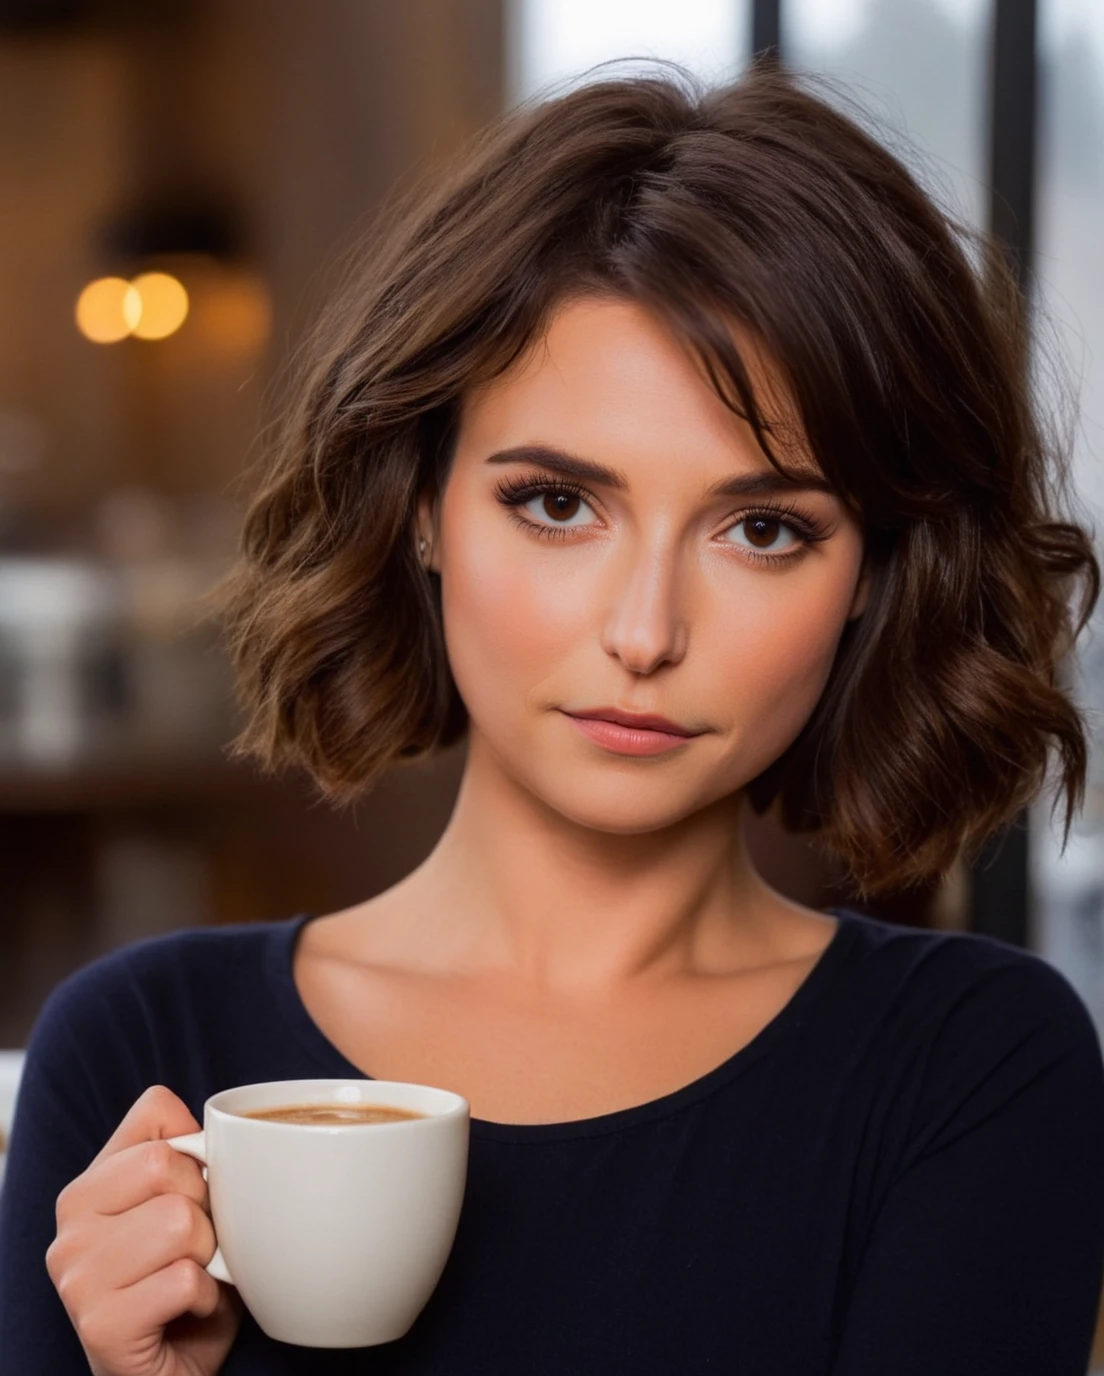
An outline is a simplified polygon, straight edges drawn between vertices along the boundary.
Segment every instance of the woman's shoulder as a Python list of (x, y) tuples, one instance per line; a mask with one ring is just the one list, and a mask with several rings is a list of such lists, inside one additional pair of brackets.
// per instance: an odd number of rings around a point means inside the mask
[(896, 983), (921, 985), (927, 994), (937, 985), (955, 994), (984, 988), (998, 998), (1004, 991), (1035, 992), (1042, 999), (1051, 999), (1075, 1009), (1085, 1007), (1069, 978), (1041, 953), (980, 932), (914, 926), (890, 921), (852, 908), (842, 911), (853, 930), (852, 958), (857, 964)]
[(132, 1023), (136, 1018), (148, 1025), (198, 1006), (213, 1006), (236, 990), (238, 998), (258, 987), (258, 977), (267, 969), (278, 970), (308, 915), (299, 915), (288, 919), (178, 930), (141, 939), (96, 957), (62, 980), (46, 999), (36, 1024), (36, 1032), (68, 1030), (81, 1036), (90, 1024), (102, 1031), (113, 1025)]
[(205, 1097), (225, 1084), (273, 1077), (263, 1056), (286, 1050), (280, 1034), (285, 1022), (280, 979), (298, 929), (306, 916), (277, 921), (182, 930), (129, 943), (91, 961), (60, 982), (45, 1001), (28, 1039), (16, 1118), (46, 1114), (79, 1122), (87, 1142), (102, 1141), (142, 1090), (156, 1083), (169, 1085), (198, 1117)]
[(923, 928), (891, 923), (869, 915), (850, 912), (855, 935), (851, 949), (854, 999), (869, 1012), (871, 1003), (878, 1005), (880, 1032), (892, 1027), (900, 1036), (896, 1044), (922, 1048), (925, 1060), (966, 1074), (970, 1066), (983, 1070), (1011, 1059), (1042, 1066), (1052, 1056), (1079, 1054), (1093, 1067), (1101, 1062), (1100, 1034), (1088, 1006), (1068, 976), (1041, 953), (981, 933)]
[(1038, 1115), (1050, 1116), (1049, 1129), (1059, 1134), (1076, 1123), (1083, 1140), (1104, 1151), (1104, 1055), (1094, 1017), (1069, 978), (1040, 953), (979, 933), (914, 928), (856, 914), (851, 972), (838, 1023), (827, 1030), (827, 1053), (851, 1069), (846, 1081), (856, 1093), (878, 1099), (876, 1114), (863, 1098), (863, 1121), (873, 1124), (878, 1158), (895, 1178), (954, 1144), (983, 1143), (985, 1151), (1016, 1151), (1028, 1135), (1042, 1130)]

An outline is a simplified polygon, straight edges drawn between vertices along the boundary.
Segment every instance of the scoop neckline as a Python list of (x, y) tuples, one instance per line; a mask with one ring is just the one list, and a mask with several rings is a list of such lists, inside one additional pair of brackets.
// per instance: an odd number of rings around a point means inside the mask
[[(557, 1122), (514, 1124), (471, 1116), (470, 1131), (473, 1137), (505, 1143), (537, 1145), (624, 1131), (673, 1116), (715, 1093), (768, 1053), (778, 1041), (800, 1027), (808, 1011), (832, 980), (865, 919), (862, 914), (844, 907), (828, 907), (823, 911), (838, 918), (836, 930), (803, 981), (779, 1011), (752, 1038), (714, 1068), (681, 1087), (649, 1101), (599, 1115)], [(267, 974), (276, 992), (284, 1023), (315, 1062), (325, 1068), (327, 1076), (370, 1080), (377, 1079), (354, 1064), (334, 1045), (313, 1018), (300, 996), (293, 974), (294, 954), (300, 933), (318, 914), (304, 913), (278, 924), (269, 951)]]

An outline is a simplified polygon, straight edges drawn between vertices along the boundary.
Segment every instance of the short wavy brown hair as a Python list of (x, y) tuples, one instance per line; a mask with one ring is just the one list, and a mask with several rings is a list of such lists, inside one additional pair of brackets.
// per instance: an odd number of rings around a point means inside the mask
[[(1090, 533), (1058, 511), (1068, 494), (1069, 451), (1054, 438), (1027, 380), (1023, 299), (999, 249), (940, 210), (884, 144), (799, 79), (760, 63), (729, 85), (704, 89), (680, 69), (604, 79), (500, 117), (449, 172), (419, 183), (367, 239), (360, 269), (325, 316), (245, 520), (241, 557), (220, 592), (246, 725), (232, 748), (272, 769), (299, 764), (335, 804), (361, 796), (388, 766), (459, 742), (469, 720), (446, 661), (439, 582), (415, 555), (416, 503), (447, 477), (461, 396), (505, 370), (546, 325), (553, 307), (574, 293), (609, 292), (652, 307), (698, 355), (720, 395), (750, 422), (769, 460), (781, 469), (734, 338), (734, 321), (765, 347), (791, 392), (812, 454), (861, 523), (873, 590), (863, 614), (845, 626), (826, 689), (799, 737), (748, 789), (757, 813), (778, 802), (780, 821), (842, 861), (862, 897), (932, 881), (1012, 821), (1046, 783), (1049, 745), (1057, 744), (1068, 826), (1084, 795), (1087, 749), (1083, 718), (1063, 687), (1062, 664), (1099, 598), (1100, 574)], [(1076, 624), (1067, 601), (1074, 581), (1085, 583)]]

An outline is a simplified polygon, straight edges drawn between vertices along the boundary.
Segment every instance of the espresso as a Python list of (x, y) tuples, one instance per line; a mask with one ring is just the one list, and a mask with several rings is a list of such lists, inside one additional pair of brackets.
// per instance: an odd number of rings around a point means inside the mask
[(368, 1125), (423, 1118), (429, 1115), (403, 1108), (377, 1105), (359, 1104), (323, 1103), (279, 1106), (242, 1113), (237, 1116), (258, 1120), (293, 1124), (325, 1126)]

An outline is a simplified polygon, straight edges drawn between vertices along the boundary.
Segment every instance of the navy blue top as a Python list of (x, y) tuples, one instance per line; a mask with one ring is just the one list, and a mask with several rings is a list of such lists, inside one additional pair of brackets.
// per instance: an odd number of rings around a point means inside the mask
[[(661, 1099), (576, 1122), (518, 1125), (472, 1120), (468, 1181), (458, 1233), (441, 1281), (409, 1334), (390, 1344), (342, 1352), (297, 1348), (267, 1340), (248, 1315), (223, 1369), (227, 1376), (299, 1372), (417, 1373), (421, 1376), (678, 1376), (701, 1372), (789, 1376), (1085, 1376), (1104, 1272), (1104, 1063), (1095, 1026), (1074, 987), (1044, 958), (988, 937), (897, 926), (845, 909), (830, 909), (841, 925), (790, 1002), (747, 1044), (702, 1077)], [(201, 1122), (205, 1098), (234, 1084), (284, 1078), (362, 1076), (313, 1023), (292, 982), (292, 949), (308, 916), (291, 920), (172, 934), (128, 946), (71, 975), (49, 998), (30, 1039), (0, 1204), (0, 1369), (15, 1376), (86, 1376), (88, 1366), (44, 1266), (59, 1190), (88, 1165), (138, 1096), (154, 1082), (170, 1086)]]

